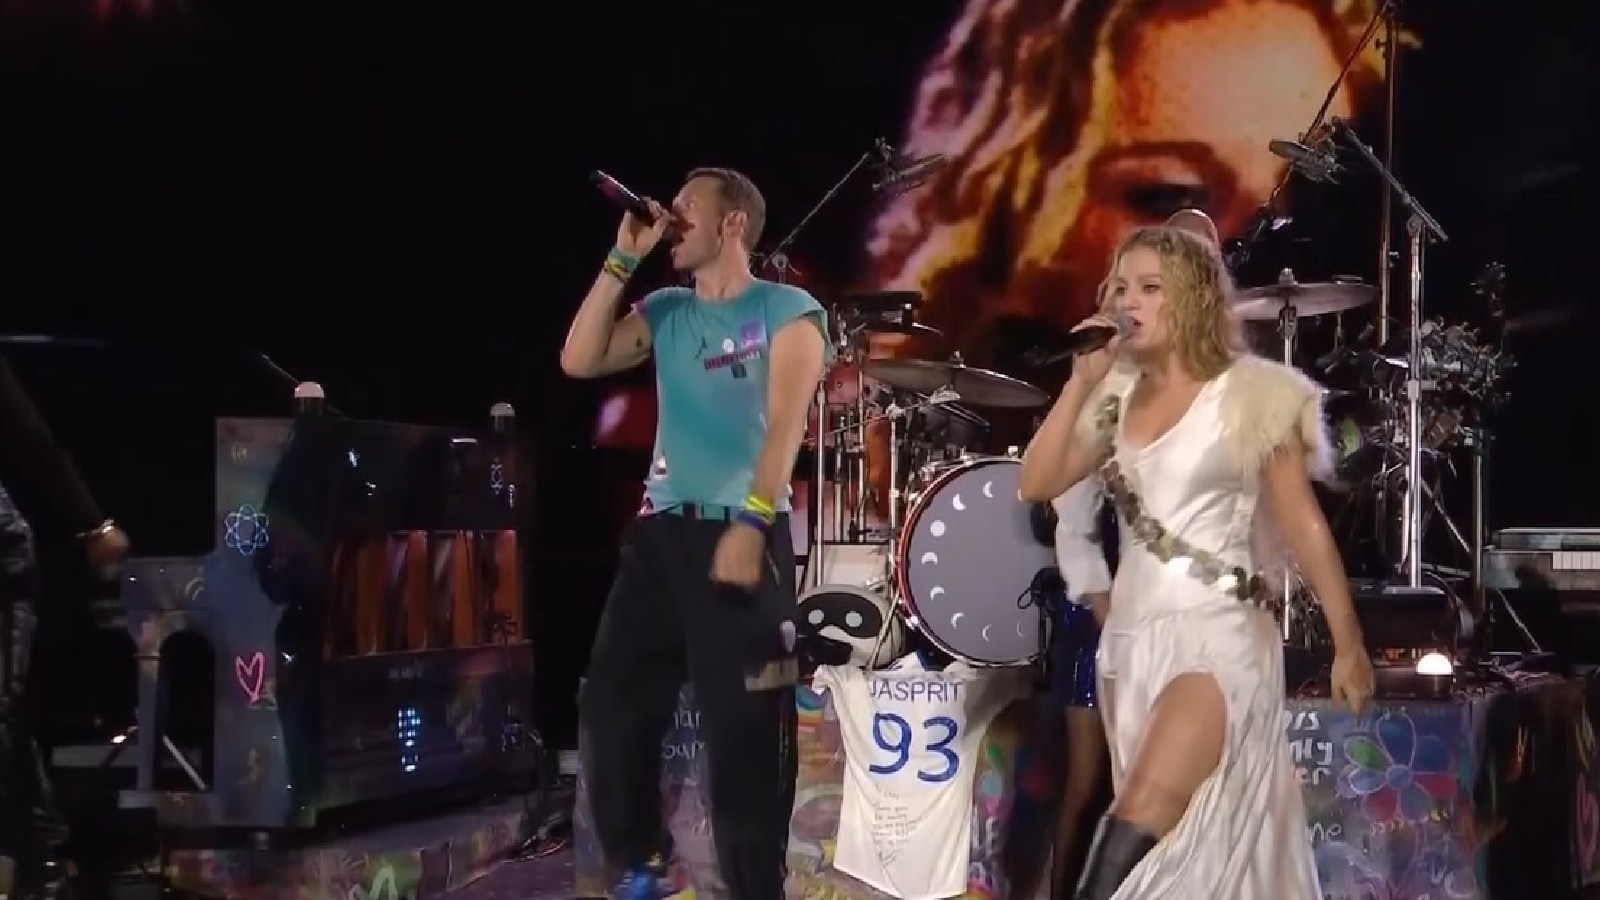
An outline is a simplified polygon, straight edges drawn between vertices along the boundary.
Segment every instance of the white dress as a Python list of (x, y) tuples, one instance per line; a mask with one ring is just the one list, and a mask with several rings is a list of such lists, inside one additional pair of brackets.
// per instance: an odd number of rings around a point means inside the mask
[[(1172, 553), (1166, 563), (1131, 528), (1119, 503), (1123, 550), (1098, 656), (1099, 696), (1110, 748), (1114, 787), (1120, 790), (1141, 743), (1153, 703), (1175, 676), (1203, 672), (1215, 677), (1227, 706), (1225, 741), (1218, 769), (1199, 786), (1179, 824), (1142, 860), (1115, 895), (1115, 900), (1311, 900), (1321, 897), (1305, 825), (1306, 815), (1284, 734), (1285, 696), (1282, 647), (1272, 613), (1229, 592), (1230, 577), (1203, 576), (1188, 557)], [(1253, 552), (1261, 461), (1295, 429), (1313, 443), (1321, 436), (1315, 392), (1306, 399), (1304, 378), (1249, 357), (1203, 387), (1182, 420), (1148, 446), (1135, 449), (1124, 443), (1120, 425), (1131, 380), (1101, 402), (1118, 412), (1109, 425), (1103, 415), (1098, 430), (1116, 432), (1107, 488), (1114, 504), (1123, 499), (1114, 476), (1120, 472), (1146, 515), (1188, 546), (1186, 552), (1208, 552), (1226, 563), (1228, 571), (1260, 572), (1260, 561)], [(1278, 404), (1265, 417), (1257, 414), (1262, 402)]]

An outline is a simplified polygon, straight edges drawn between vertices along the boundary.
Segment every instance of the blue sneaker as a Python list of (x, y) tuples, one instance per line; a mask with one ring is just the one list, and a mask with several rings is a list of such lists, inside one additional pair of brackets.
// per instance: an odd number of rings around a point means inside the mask
[(657, 855), (624, 875), (612, 895), (612, 900), (695, 900), (695, 892), (691, 886), (678, 887), (672, 875), (670, 862)]

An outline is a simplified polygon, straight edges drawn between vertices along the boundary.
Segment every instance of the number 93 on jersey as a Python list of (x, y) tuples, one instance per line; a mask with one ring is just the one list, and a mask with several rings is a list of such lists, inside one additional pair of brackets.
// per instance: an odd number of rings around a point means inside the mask
[(960, 732), (960, 724), (949, 716), (935, 716), (916, 723), (893, 712), (877, 712), (874, 716), (871, 732), (877, 752), (868, 769), (873, 775), (891, 776), (910, 771), (917, 780), (929, 784), (942, 784), (955, 778), (960, 773), (961, 759), (958, 753)]

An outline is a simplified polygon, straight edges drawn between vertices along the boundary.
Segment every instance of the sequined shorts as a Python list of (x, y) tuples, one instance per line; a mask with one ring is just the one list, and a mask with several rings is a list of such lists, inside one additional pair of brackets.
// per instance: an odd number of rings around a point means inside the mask
[(1099, 629), (1090, 607), (1064, 601), (1058, 607), (1052, 641), (1052, 694), (1059, 702), (1068, 707), (1096, 708), (1096, 677), (1095, 660), (1099, 639)]

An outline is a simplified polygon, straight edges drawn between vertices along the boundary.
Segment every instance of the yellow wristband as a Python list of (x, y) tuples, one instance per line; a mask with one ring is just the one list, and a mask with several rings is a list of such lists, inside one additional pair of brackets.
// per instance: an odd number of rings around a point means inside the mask
[(745, 499), (744, 509), (756, 514), (769, 523), (774, 522), (776, 515), (776, 510), (773, 505), (758, 497), (751, 495)]
[(608, 254), (605, 261), (605, 266), (608, 271), (614, 268), (625, 276), (624, 280), (635, 272), (639, 263), (638, 259), (617, 249), (613, 249)]

